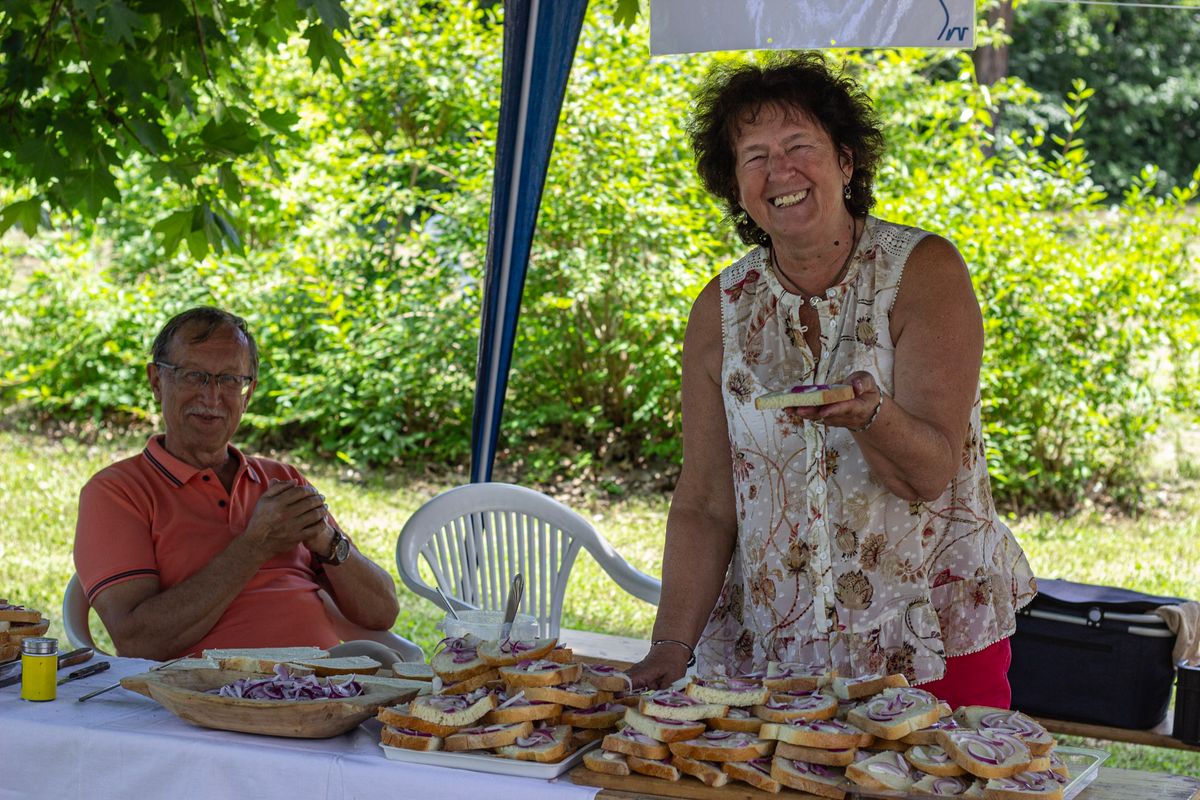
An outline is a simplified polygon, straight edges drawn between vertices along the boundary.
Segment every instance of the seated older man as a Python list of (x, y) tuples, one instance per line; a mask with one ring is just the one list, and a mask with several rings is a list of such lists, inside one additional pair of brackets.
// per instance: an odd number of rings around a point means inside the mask
[(166, 433), (151, 437), (142, 453), (109, 466), (92, 477), (81, 492), (74, 555), (82, 586), (121, 655), (163, 660), (211, 648), (335, 646), (340, 638), (319, 592), (324, 589), (347, 620), (366, 629), (388, 630), (399, 612), (394, 583), (388, 573), (357, 550), (330, 515), (323, 496), (292, 465), (244, 454), (230, 443), (256, 387), (258, 360), (256, 344), (243, 319), (213, 307), (194, 308), (171, 319), (157, 336), (147, 374), (156, 401), (160, 403)]

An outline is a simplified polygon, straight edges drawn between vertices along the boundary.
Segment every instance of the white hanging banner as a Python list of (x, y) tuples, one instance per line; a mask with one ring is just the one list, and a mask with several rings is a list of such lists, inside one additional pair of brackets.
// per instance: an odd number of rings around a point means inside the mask
[(890, 47), (973, 48), (975, 41), (975, 0), (650, 0), (651, 55), (728, 50)]

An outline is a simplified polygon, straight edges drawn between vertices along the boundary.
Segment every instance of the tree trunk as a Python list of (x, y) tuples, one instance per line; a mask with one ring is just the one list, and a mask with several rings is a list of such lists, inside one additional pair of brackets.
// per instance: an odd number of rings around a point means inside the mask
[[(978, 47), (972, 53), (977, 79), (980, 85), (991, 85), (1008, 75), (1008, 46), (1006, 45)], [(996, 25), (998, 21), (1003, 20), (1005, 32), (1011, 35), (1013, 28), (1013, 0), (1001, 0), (986, 11), (986, 19), (989, 27)]]

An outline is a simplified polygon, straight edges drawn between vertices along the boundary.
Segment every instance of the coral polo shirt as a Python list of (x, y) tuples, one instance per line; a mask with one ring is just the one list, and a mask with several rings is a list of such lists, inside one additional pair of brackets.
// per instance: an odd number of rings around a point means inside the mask
[[(94, 475), (81, 491), (74, 551), (76, 569), (89, 601), (110, 587), (135, 578), (156, 577), (164, 591), (193, 575), (243, 532), (272, 478), (308, 483), (294, 467), (269, 459), (249, 457), (229, 446), (239, 465), (231, 489), (228, 493), (213, 470), (193, 468), (165, 451), (162, 436), (153, 436), (139, 455), (117, 462)], [(195, 653), (207, 648), (311, 646), (328, 647), (340, 641), (317, 593), (319, 586), (309, 550), (301, 544), (265, 562), (237, 596), (206, 636), (186, 652)]]

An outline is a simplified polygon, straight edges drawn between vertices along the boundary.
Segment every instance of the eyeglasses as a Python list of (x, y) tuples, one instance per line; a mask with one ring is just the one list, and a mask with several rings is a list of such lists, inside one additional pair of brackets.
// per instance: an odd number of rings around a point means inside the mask
[(231, 374), (217, 374), (196, 370), (183, 370), (182, 367), (164, 362), (156, 361), (152, 362), (156, 367), (174, 370), (175, 379), (183, 385), (192, 388), (201, 388), (207, 386), (210, 380), (214, 381), (219, 391), (226, 394), (244, 396), (248, 391), (255, 378), (251, 376)]

